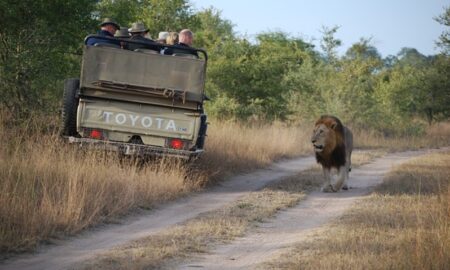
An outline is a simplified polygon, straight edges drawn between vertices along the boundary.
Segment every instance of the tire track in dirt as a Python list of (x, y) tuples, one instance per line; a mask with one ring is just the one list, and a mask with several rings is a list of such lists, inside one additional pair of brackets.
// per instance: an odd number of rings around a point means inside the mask
[(291, 160), (283, 161), (273, 164), (269, 169), (262, 169), (246, 174), (233, 177), (216, 187), (194, 195), (174, 201), (155, 210), (149, 211), (145, 214), (128, 218), (120, 224), (113, 224), (100, 226), (95, 229), (89, 230), (77, 236), (64, 240), (57, 241), (52, 245), (43, 246), (33, 254), (26, 254), (17, 256), (0, 263), (0, 269), (11, 269), (20, 270), (43, 269), (49, 270), (64, 269), (71, 269), (79, 263), (89, 259), (112, 248), (140, 238), (154, 234), (172, 225), (183, 222), (205, 212), (217, 209), (245, 195), (249, 192), (260, 189), (269, 183), (284, 177), (292, 175), (308, 168), (315, 164), (315, 157), (304, 157)]
[(368, 194), (374, 187), (382, 182), (384, 176), (391, 168), (412, 158), (425, 154), (450, 149), (446, 148), (441, 150), (412, 151), (389, 154), (371, 163), (352, 170), (349, 181), (351, 189), (345, 192), (333, 193), (311, 192), (307, 198), (294, 207), (279, 213), (274, 219), (262, 224), (253, 232), (227, 245), (219, 246), (209, 254), (200, 257), (182, 265), (173, 266), (173, 269), (250, 269), (257, 268), (263, 262), (268, 261), (272, 257), (282, 254), (293, 245), (304, 240), (310, 235), (318, 231), (331, 220), (340, 216), (356, 202)]

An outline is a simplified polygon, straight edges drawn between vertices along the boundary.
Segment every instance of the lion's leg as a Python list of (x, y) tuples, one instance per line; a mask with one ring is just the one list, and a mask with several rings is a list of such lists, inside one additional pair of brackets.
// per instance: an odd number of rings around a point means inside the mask
[(347, 190), (349, 189), (348, 185), (349, 173), (350, 167), (346, 166), (345, 165), (345, 169), (344, 182), (342, 188), (343, 190)]
[(338, 172), (338, 179), (336, 183), (333, 188), (335, 192), (340, 190), (342, 187), (347, 177), (348, 171), (347, 166), (344, 165), (344, 166), (339, 167)]
[(348, 186), (349, 174), (351, 170), (351, 151), (348, 151), (346, 155), (345, 173), (345, 176), (344, 183), (342, 187), (343, 190), (348, 190), (349, 188)]
[(333, 192), (335, 191), (331, 183), (331, 175), (330, 168), (327, 168), (323, 167), (324, 179), (325, 177), (325, 182), (322, 188), (322, 191), (325, 192)]
[(344, 170), (345, 170), (344, 176), (344, 180), (342, 188), (343, 190), (347, 190), (349, 189), (348, 185), (349, 173), (351, 169), (351, 165), (349, 163), (351, 162), (346, 162), (345, 167), (341, 168)]

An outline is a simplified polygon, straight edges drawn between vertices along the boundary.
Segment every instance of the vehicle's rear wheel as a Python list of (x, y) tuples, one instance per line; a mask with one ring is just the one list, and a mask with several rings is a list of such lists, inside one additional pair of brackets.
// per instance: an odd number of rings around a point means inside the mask
[(204, 114), (202, 114), (200, 118), (201, 120), (200, 126), (199, 133), (196, 143), (197, 149), (203, 149), (204, 147), (205, 140), (207, 128), (207, 116)]
[(79, 88), (79, 79), (71, 78), (73, 79), (66, 79), (64, 83), (63, 103), (62, 112), (62, 120), (61, 135), (66, 136), (73, 136), (77, 135), (76, 122), (76, 118), (79, 99), (77, 95), (77, 92)]

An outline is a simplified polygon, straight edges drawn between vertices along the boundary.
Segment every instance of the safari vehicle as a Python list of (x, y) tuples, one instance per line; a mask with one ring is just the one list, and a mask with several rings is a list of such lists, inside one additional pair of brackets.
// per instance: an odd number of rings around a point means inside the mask
[[(207, 54), (203, 49), (183, 48), (154, 43), (150, 44), (126, 39), (113, 39), (116, 41), (141, 44), (143, 48), (133, 51), (122, 49), (116, 44), (97, 43), (92, 46), (84, 46), (80, 79), (66, 79), (64, 85), (62, 116), (62, 135), (71, 143), (78, 144), (83, 147), (92, 147), (115, 151), (121, 154), (143, 156), (147, 155), (172, 156), (187, 159), (199, 156), (203, 152), (207, 126), (203, 105), (205, 99), (204, 90)], [(178, 53), (171, 55), (162, 55), (159, 51), (169, 47)], [(89, 38), (112, 40), (112, 38), (90, 35), (85, 40), (85, 45)]]

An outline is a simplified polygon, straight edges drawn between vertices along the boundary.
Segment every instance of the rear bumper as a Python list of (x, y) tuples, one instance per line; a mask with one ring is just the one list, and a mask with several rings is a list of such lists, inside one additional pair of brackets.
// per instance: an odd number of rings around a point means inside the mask
[(75, 144), (79, 144), (80, 147), (85, 147), (109, 151), (114, 151), (124, 155), (135, 156), (158, 156), (175, 157), (185, 159), (189, 159), (197, 157), (205, 151), (202, 149), (193, 151), (172, 149), (155, 146), (147, 145), (135, 144), (119, 142), (98, 140), (94, 139), (86, 138), (79, 138), (70, 136), (68, 137), (64, 137), (68, 139), (69, 143)]

